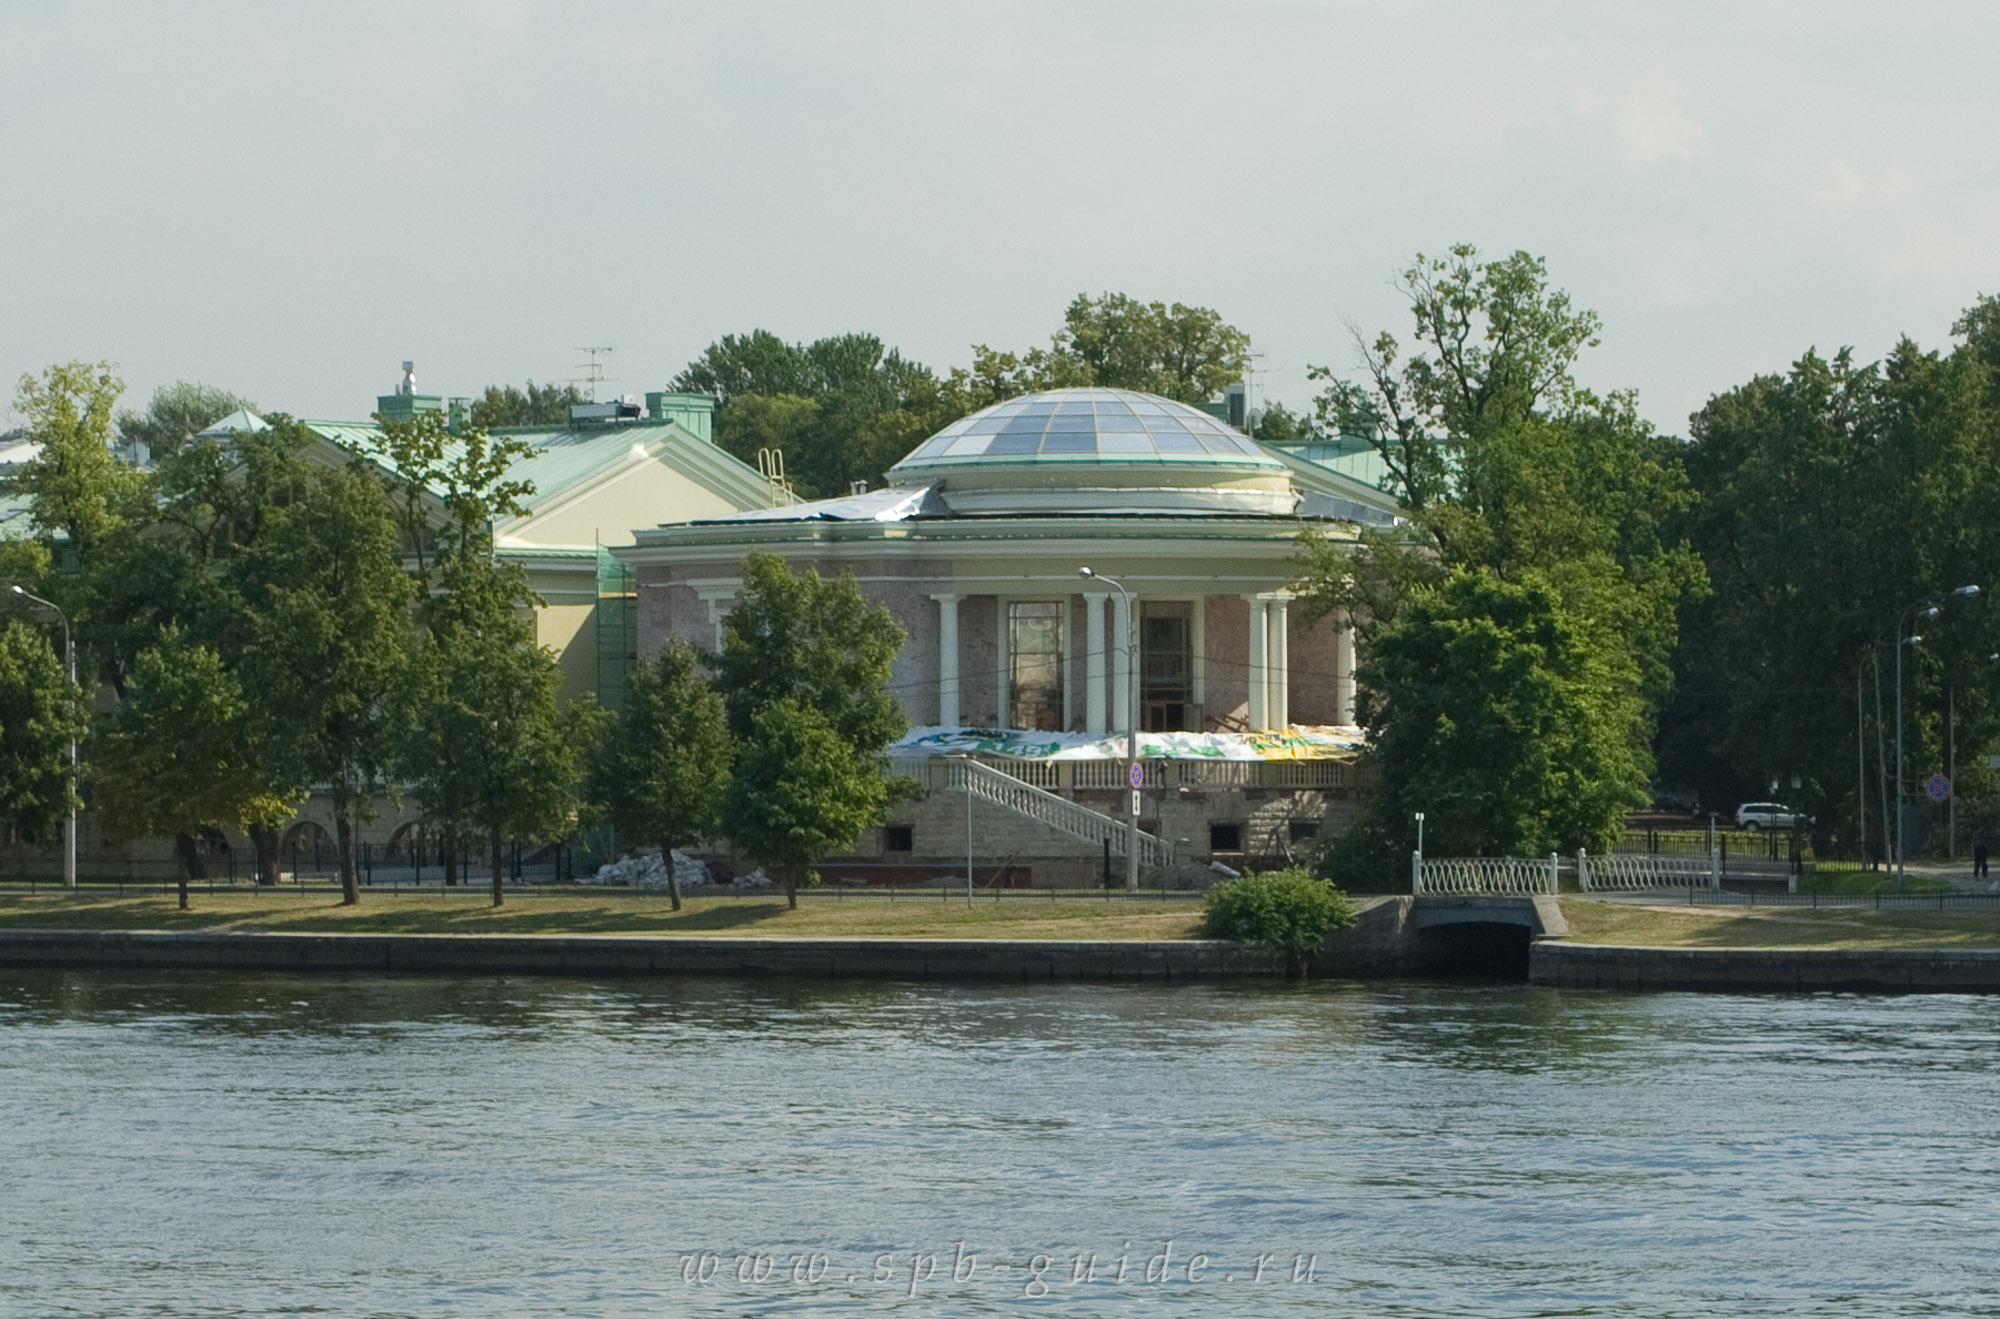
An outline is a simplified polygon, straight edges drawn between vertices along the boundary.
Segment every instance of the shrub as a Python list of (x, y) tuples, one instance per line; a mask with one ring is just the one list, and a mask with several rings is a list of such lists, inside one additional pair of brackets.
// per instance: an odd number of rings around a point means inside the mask
[(1322, 947), (1329, 930), (1350, 928), (1356, 921), (1356, 910), (1343, 892), (1302, 869), (1295, 868), (1243, 876), (1218, 883), (1206, 894), (1203, 935), (1257, 944), (1285, 954), (1289, 971), (1301, 972), (1307, 959)]

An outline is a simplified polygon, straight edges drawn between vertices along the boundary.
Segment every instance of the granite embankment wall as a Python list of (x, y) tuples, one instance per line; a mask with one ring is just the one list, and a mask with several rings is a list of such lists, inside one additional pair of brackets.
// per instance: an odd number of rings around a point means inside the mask
[(802, 977), (859, 977), (926, 981), (1071, 982), (1170, 982), (1281, 976), (1283, 961), (1260, 951), (1218, 941), (1060, 941), (884, 939), (784, 939), (717, 937), (122, 932), (15, 930), (0, 932), (0, 967), (579, 976), (603, 977), (701, 974)]
[(1800, 949), (1637, 947), (1541, 942), (1530, 950), (1529, 978), (1532, 983), (1557, 987), (1629, 990), (1755, 991), (1780, 992), (1828, 991), (2000, 993), (2000, 950)]

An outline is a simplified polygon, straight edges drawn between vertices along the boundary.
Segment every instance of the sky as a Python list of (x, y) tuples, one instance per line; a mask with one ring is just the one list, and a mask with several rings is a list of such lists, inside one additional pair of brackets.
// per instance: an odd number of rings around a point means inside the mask
[(794, 340), (865, 330), (940, 371), (968, 363), (973, 343), (1020, 350), (1047, 341), (1078, 292), (1211, 306), (1253, 337), (1258, 399), (1304, 405), (1310, 365), (1356, 369), (1352, 328), (1408, 333), (1396, 270), (1456, 242), (1544, 256), (1552, 279), (1605, 324), (1577, 373), (1587, 386), (1637, 390), (1641, 412), (1671, 434), (1711, 395), (1819, 348), (1879, 357), (1902, 335), (1943, 347), (1959, 310), (2000, 285), (2000, 7), (1971, 3), (1738, 0), (1734, 3), (1380, 3), (1367, 0), (626, 3), (520, 0), (313, 4), (4, 0), (0, 19), (0, 381), (73, 357), (119, 363), (132, 407), (175, 379), (218, 385), (299, 416), (362, 418), (413, 358), (421, 391), (473, 395), (490, 383), (579, 377), (584, 346), (608, 345), (606, 394), (658, 389), (714, 338), (760, 327)]

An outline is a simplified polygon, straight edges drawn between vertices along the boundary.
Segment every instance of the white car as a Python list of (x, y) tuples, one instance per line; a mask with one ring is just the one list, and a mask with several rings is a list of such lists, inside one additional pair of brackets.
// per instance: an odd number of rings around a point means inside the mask
[(1788, 807), (1781, 804), (1768, 802), (1741, 804), (1734, 815), (1738, 829), (1756, 832), (1768, 829), (1783, 830), (1793, 829), (1800, 821), (1800, 817)]

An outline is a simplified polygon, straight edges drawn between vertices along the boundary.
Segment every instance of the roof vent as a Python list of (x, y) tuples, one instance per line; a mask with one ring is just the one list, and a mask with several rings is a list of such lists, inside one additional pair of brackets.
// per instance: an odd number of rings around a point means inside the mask
[(850, 495), (862, 495), (869, 492), (869, 482), (865, 479), (850, 481)]
[(641, 413), (637, 402), (612, 402), (572, 404), (569, 409), (569, 419), (572, 426), (609, 423), (637, 419)]
[(414, 373), (414, 362), (406, 359), (402, 364), (403, 374), (402, 378), (396, 389), (396, 395), (404, 397), (414, 396), (416, 389), (416, 379)]

